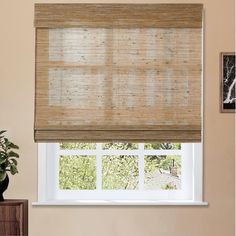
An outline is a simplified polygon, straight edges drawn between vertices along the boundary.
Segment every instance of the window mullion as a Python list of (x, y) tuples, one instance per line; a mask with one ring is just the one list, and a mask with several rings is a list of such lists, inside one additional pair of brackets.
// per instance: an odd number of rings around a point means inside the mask
[(138, 161), (139, 171), (139, 190), (143, 190), (144, 188), (144, 143), (139, 143), (138, 147), (139, 149)]
[(46, 148), (47, 156), (46, 177), (47, 193), (47, 197), (50, 198), (56, 198), (57, 196), (58, 191), (60, 188), (59, 183), (60, 167), (60, 163), (59, 144), (57, 143), (55, 144), (50, 144), (52, 145), (47, 144), (47, 150)]
[(97, 151), (96, 158), (96, 188), (97, 190), (101, 190), (102, 188), (102, 147), (101, 143), (97, 143), (96, 146), (96, 153)]
[(191, 145), (184, 143), (182, 143), (181, 146), (181, 153), (182, 151), (181, 158), (181, 187), (184, 192), (185, 190), (185, 195), (187, 195), (190, 197), (188, 198), (193, 198), (193, 190), (194, 192), (193, 185), (193, 173), (194, 175), (193, 168), (193, 147), (192, 143)]
[[(60, 145), (58, 142), (55, 146), (56, 157), (57, 156), (58, 156), (57, 160), (55, 164), (56, 164), (55, 166), (56, 172), (59, 176), (60, 172), (60, 156), (61, 158), (60, 151)], [(57, 190), (60, 189), (60, 185), (59, 178), (57, 178), (56, 183), (57, 183), (56, 186)]]

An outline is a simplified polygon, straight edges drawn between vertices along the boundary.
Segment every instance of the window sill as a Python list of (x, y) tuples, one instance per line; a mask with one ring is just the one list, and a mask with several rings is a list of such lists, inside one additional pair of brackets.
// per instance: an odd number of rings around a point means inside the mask
[(54, 201), (37, 202), (33, 202), (32, 205), (35, 206), (68, 206), (73, 205), (71, 206), (82, 205), (98, 205), (134, 205), (147, 206), (151, 205), (164, 206), (208, 206), (208, 202), (196, 201), (158, 201), (148, 200), (144, 201), (140, 200), (52, 200)]

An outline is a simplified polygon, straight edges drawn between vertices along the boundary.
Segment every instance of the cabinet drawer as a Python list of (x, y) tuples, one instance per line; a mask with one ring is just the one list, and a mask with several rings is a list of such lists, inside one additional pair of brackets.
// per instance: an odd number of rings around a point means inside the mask
[(9, 199), (4, 201), (0, 202), (0, 236), (27, 236), (28, 234), (28, 200), (19, 200)]
[(0, 220), (0, 235), (9, 236), (22, 235), (20, 231), (21, 231), (20, 228), (19, 222), (10, 221), (2, 222)]
[(11, 205), (7, 206), (0, 206), (0, 221), (19, 221), (20, 219), (20, 217), (22, 213), (22, 205)]

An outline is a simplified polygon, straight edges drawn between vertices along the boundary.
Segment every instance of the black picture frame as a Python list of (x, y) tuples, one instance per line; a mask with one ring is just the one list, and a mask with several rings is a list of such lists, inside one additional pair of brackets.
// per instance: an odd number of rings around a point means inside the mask
[(220, 85), (221, 83), (220, 90), (220, 111), (224, 113), (226, 113), (235, 112), (236, 100), (236, 88), (235, 67), (235, 52), (222, 52), (220, 55), (220, 69), (221, 67), (220, 74)]

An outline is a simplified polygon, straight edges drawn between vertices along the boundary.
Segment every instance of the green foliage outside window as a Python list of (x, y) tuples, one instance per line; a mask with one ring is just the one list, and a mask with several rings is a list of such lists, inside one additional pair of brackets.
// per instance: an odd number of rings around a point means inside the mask
[(103, 143), (102, 145), (102, 149), (105, 150), (109, 149), (110, 150), (137, 150), (138, 148), (138, 144), (136, 143)]
[(96, 149), (96, 143), (60, 143), (60, 149), (76, 150), (92, 150)]
[(102, 182), (103, 189), (112, 190), (117, 189), (121, 189), (123, 190), (128, 189), (132, 190), (137, 189), (138, 181), (138, 158), (135, 156), (104, 156), (102, 160), (103, 167), (102, 171), (103, 183)]
[(92, 150), (96, 149), (96, 143), (60, 143), (60, 149), (66, 150), (64, 149), (73, 150)]
[(145, 172), (152, 172), (158, 169), (161, 172), (163, 170), (171, 172), (171, 170), (174, 168), (172, 167), (177, 167), (177, 172), (179, 176), (181, 173), (181, 159), (179, 155), (159, 155), (157, 156), (153, 155), (151, 156), (145, 156)]
[[(96, 156), (90, 156), (86, 155), (82, 156), (75, 155), (71, 156), (67, 155), (68, 156), (61, 156), (60, 159), (59, 185), (60, 189), (83, 190), (92, 190), (96, 189)], [(107, 190), (129, 189), (130, 190), (138, 189), (138, 177), (139, 173), (138, 166), (138, 156), (119, 155), (117, 156), (112, 155), (110, 156), (102, 156), (102, 189)], [(165, 175), (166, 174), (179, 178), (181, 174), (181, 157), (177, 155), (150, 155), (144, 157), (145, 167), (144, 165), (145, 182), (149, 181), (152, 178), (158, 180), (157, 175), (161, 174)], [(105, 143), (101, 145), (103, 150), (138, 150), (138, 144), (134, 143)], [(177, 150), (181, 149), (181, 144), (177, 143), (148, 143), (144, 146), (146, 150)], [(77, 150), (96, 150), (96, 143), (60, 143), (60, 149)], [(175, 183), (164, 182), (161, 186), (161, 189), (176, 189)]]
[(179, 143), (145, 143), (144, 148), (146, 150), (177, 150), (181, 149), (181, 144)]
[(59, 183), (60, 190), (61, 189), (69, 189), (74, 190), (78, 189), (83, 190), (91, 190), (96, 189), (96, 156), (61, 156), (60, 159)]

